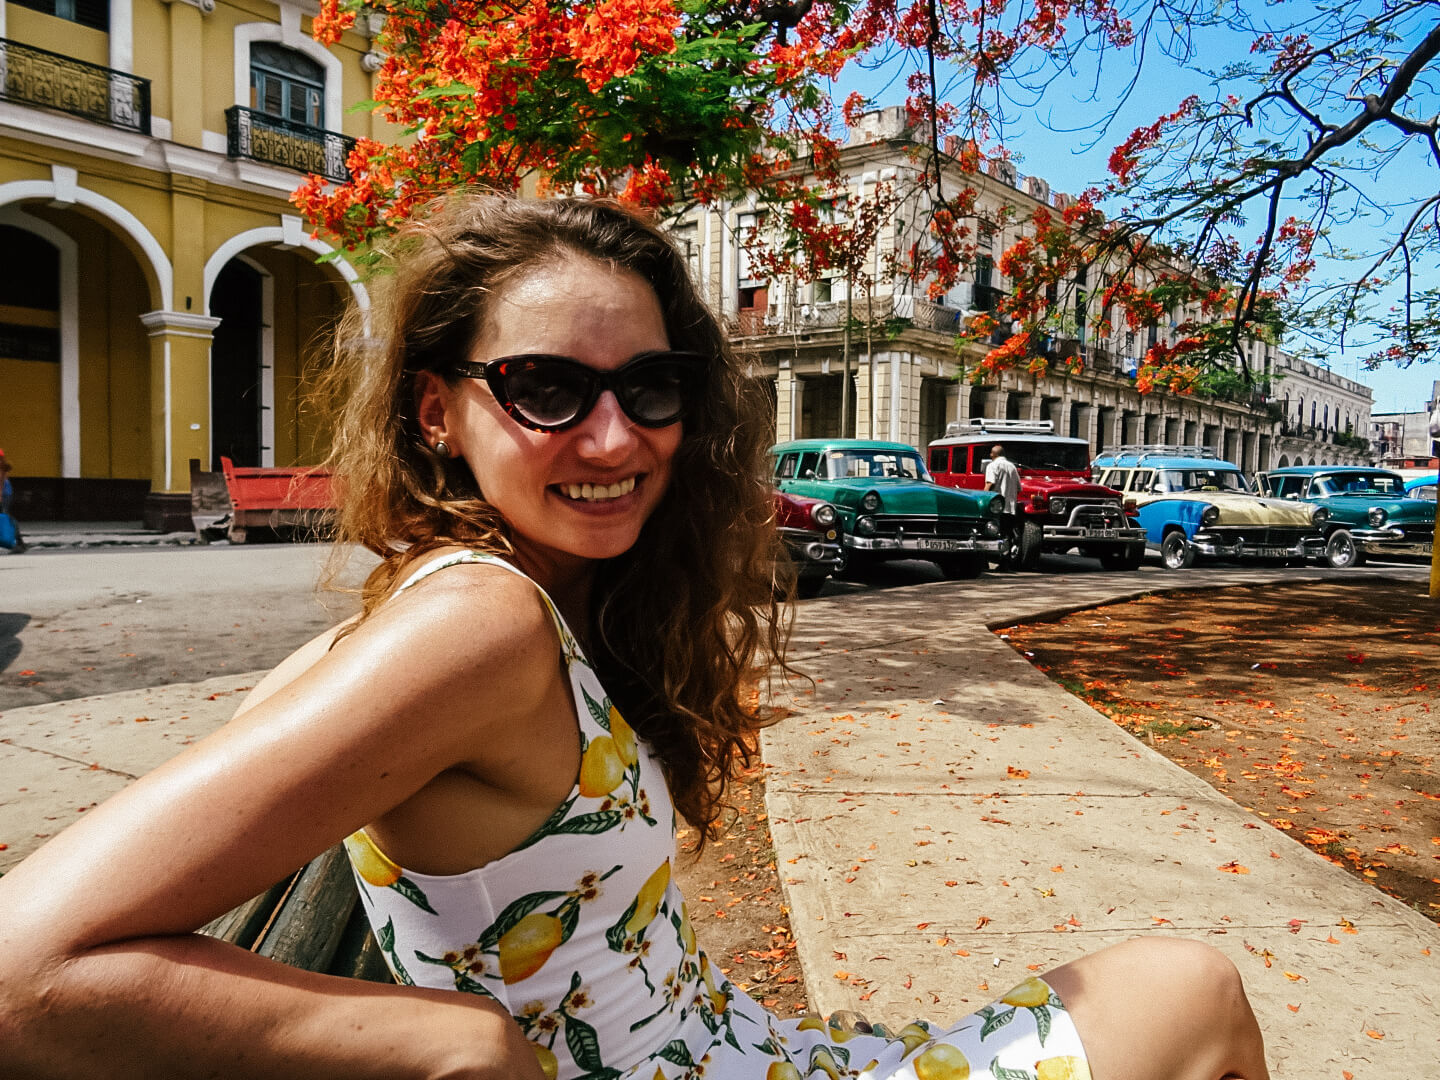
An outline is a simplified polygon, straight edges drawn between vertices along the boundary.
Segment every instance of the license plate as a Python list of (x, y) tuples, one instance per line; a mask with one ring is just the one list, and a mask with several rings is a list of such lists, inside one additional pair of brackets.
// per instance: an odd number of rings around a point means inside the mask
[(1246, 548), (1245, 553), (1250, 556), (1267, 558), (1284, 557), (1291, 554), (1290, 549), (1282, 547), (1258, 547), (1256, 548)]
[(1120, 530), (1108, 528), (1102, 529), (1091, 529), (1089, 533), (1090, 537), (1100, 539), (1112, 539), (1117, 538)]
[(1428, 543), (1420, 545), (1420, 554), (1427, 556), (1431, 556), (1433, 553), (1433, 544)]
[(960, 550), (961, 546), (960, 542), (955, 540), (935, 539), (920, 539), (919, 544), (920, 550), (941, 551), (953, 551)]

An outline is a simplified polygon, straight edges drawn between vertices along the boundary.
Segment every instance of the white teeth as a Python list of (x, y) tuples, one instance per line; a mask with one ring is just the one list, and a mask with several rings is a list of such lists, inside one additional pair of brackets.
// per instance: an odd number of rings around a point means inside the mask
[(583, 484), (568, 484), (560, 485), (567, 496), (572, 500), (589, 501), (601, 501), (619, 498), (633, 491), (636, 481), (633, 476), (616, 483), (608, 485), (587, 483)]

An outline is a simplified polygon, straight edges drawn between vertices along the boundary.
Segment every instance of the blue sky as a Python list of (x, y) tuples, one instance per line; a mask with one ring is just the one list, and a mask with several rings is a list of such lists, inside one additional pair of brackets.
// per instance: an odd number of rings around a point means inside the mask
[[(1208, 97), (1214, 92), (1207, 78), (1151, 51), (1137, 88), (1104, 134), (1086, 130), (1119, 95), (1134, 68), (1115, 63), (1097, 80), (1092, 71), (1059, 77), (1038, 104), (1011, 101), (1005, 106), (1011, 120), (1004, 133), (1004, 143), (1019, 159), (1020, 172), (1044, 177), (1055, 190), (1077, 192), (1105, 177), (1108, 153), (1136, 127), (1151, 123), (1161, 114), (1170, 111), (1190, 92)], [(1412, 411), (1422, 408), (1431, 395), (1432, 382), (1440, 378), (1440, 365), (1430, 364), (1401, 369), (1388, 365), (1371, 373), (1359, 363), (1370, 349), (1329, 350), (1328, 367), (1373, 388), (1375, 412)], [(1440, 176), (1418, 151), (1392, 163), (1382, 177), (1385, 195), (1407, 200), (1426, 196), (1440, 186)], [(851, 66), (839, 87), (837, 100), (856, 88), (882, 106), (905, 100), (903, 74), (896, 78), (896, 67), (864, 73)], [(1207, 62), (1218, 67), (1238, 45), (1234, 35), (1213, 35), (1202, 42)], [(1356, 249), (1374, 245), (1380, 235), (1374, 226), (1351, 224), (1336, 239)], [(1440, 268), (1428, 267), (1430, 284), (1440, 277)]]

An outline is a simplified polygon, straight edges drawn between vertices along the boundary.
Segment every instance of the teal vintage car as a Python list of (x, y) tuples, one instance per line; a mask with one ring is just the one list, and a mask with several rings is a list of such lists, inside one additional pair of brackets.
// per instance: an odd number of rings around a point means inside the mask
[(1437, 513), (1434, 502), (1406, 497), (1404, 480), (1399, 474), (1383, 469), (1355, 466), (1293, 466), (1259, 474), (1256, 478), (1263, 491), (1274, 497), (1317, 504), (1331, 512), (1325, 527), (1326, 536), (1325, 559), (1333, 567), (1361, 566), (1368, 557), (1431, 557)]
[(1004, 500), (992, 493), (953, 490), (934, 483), (919, 452), (912, 446), (891, 442), (839, 438), (798, 440), (771, 447), (772, 481), (783, 493), (827, 500), (840, 513), (849, 569), (884, 560), (923, 559), (935, 562), (949, 578), (978, 577), (992, 560), (997, 561), (1005, 554), (1001, 516)]

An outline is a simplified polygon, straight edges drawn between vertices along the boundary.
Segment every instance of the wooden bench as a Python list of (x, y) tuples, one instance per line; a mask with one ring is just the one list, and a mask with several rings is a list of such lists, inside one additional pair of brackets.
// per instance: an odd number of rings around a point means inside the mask
[(335, 845), (307, 865), (258, 896), (206, 925), (199, 931), (277, 961), (307, 970), (375, 982), (393, 981), (360, 904), (352, 872), (342, 845)]
[(221, 456), (221, 474), (202, 472), (198, 460), (191, 459), (192, 516), (198, 531), (225, 526), (231, 543), (245, 543), (250, 528), (294, 528), (322, 530), (334, 508), (329, 473), (320, 468), (236, 466), (230, 458)]

